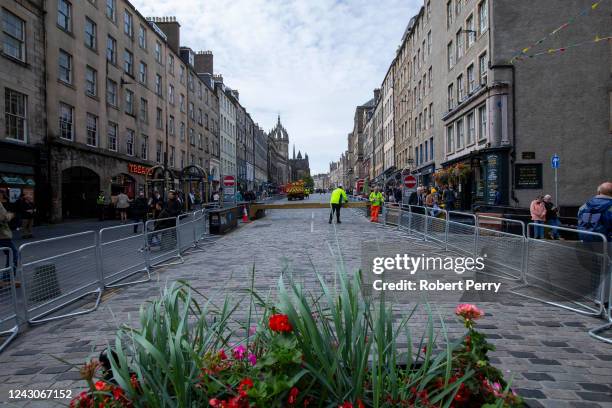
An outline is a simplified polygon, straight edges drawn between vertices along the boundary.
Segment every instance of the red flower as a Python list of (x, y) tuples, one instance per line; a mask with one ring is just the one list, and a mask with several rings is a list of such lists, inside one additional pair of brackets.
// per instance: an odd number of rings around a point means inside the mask
[(287, 315), (283, 314), (275, 314), (270, 317), (269, 322), (269, 327), (272, 331), (289, 333), (293, 330), (292, 326)]
[(296, 387), (292, 387), (289, 393), (288, 402), (289, 405), (293, 405), (296, 403), (298, 394), (299, 394), (299, 389)]
[(82, 391), (78, 396), (71, 400), (70, 404), (70, 408), (88, 408), (93, 407), (94, 400), (93, 399), (88, 393), (87, 391)]
[(124, 398), (124, 392), (122, 388), (118, 387), (115, 387), (112, 389), (112, 393), (115, 400), (119, 400), (123, 398)]
[(346, 401), (340, 405), (339, 406), (338, 408), (354, 408), (352, 403), (348, 401)]
[(469, 304), (459, 304), (455, 310), (455, 314), (461, 317), (466, 320), (474, 320), (478, 319), (484, 315), (484, 312), (476, 307), (475, 305)]
[(365, 407), (361, 400), (359, 398), (357, 401), (357, 407), (360, 408), (365, 408)]
[(209, 400), (209, 405), (214, 408), (222, 406), (221, 405), (221, 401), (215, 398), (213, 398)]
[(98, 391), (102, 391), (106, 388), (106, 384), (105, 382), (100, 380), (95, 383), (95, 389)]
[(309, 398), (305, 398), (303, 402), (303, 407), (308, 407), (310, 405), (311, 399)]
[(132, 373), (130, 379), (131, 386), (137, 391), (140, 389), (140, 385), (137, 377), (136, 374)]
[(224, 350), (223, 349), (219, 351), (218, 355), (221, 360), (226, 360), (227, 358), (227, 356)]
[(241, 397), (246, 397), (246, 392), (251, 388), (254, 386), (253, 381), (249, 378), (247, 377), (242, 380), (239, 385), (238, 388), (239, 393)]

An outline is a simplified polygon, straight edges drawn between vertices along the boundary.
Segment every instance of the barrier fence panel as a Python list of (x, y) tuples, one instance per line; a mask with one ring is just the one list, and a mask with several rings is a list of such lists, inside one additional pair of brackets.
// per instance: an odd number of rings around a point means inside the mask
[(194, 227), (195, 239), (196, 245), (206, 234), (206, 221), (207, 219), (206, 214), (207, 214), (205, 210), (201, 210), (194, 213), (194, 223), (195, 221)]
[(193, 249), (195, 246), (195, 218), (194, 214), (185, 214), (178, 217), (178, 222), (177, 226), (178, 232), (178, 243), (179, 249), (181, 253), (189, 249)]
[[(487, 274), (509, 280), (519, 281), (522, 276), (524, 268), (525, 237), (525, 226), (522, 221), (488, 216), (477, 215), (476, 222), (478, 227), (476, 230), (477, 250), (476, 255), (486, 257), (486, 264), (491, 265), (495, 267), (495, 273), (487, 272), (481, 272)], [(515, 231), (514, 233), (504, 231)]]
[(405, 231), (410, 235), (411, 221), (411, 213), (409, 204), (401, 207), (399, 223), (399, 228)]
[(399, 222), (400, 214), (400, 210), (399, 206), (386, 205), (382, 207), (385, 209), (385, 215), (384, 219), (386, 224), (389, 225), (398, 226)]
[[(26, 318), (29, 323), (34, 324), (90, 312), (98, 307), (102, 292), (102, 284), (100, 280), (98, 249), (98, 233), (91, 231), (22, 244), (19, 249), (18, 273), (20, 277)], [(95, 294), (97, 298), (93, 307), (77, 311), (67, 310), (65, 314), (47, 316), (68, 306), (90, 294)], [(59, 253), (49, 253), (50, 250), (58, 249)]]
[(179, 246), (179, 237), (177, 231), (177, 225), (178, 217), (171, 217), (160, 219), (147, 221), (145, 227), (145, 240), (147, 251), (147, 263), (148, 267), (158, 267), (170, 265), (175, 265), (183, 262)]
[(19, 328), (16, 311), (17, 310), (15, 285), (14, 276), (14, 259), (12, 249), (3, 247), (0, 249), (1, 259), (5, 261), (0, 266), (1, 279), (0, 284), (0, 337), (0, 352), (17, 336)]
[[(130, 284), (141, 283), (150, 280), (150, 270), (148, 266), (146, 257), (145, 224), (141, 223), (134, 223), (132, 224), (122, 225), (101, 229), (99, 233), (99, 247), (100, 265), (102, 273), (102, 281), (105, 287), (115, 287)], [(138, 280), (123, 281), (137, 273), (144, 273), (143, 278)]]
[[(604, 302), (609, 299), (610, 283), (610, 272), (607, 241), (604, 235), (590, 232), (530, 223), (527, 227), (525, 269), (522, 284), (512, 289), (515, 294), (586, 315), (601, 316), (605, 311)], [(533, 236), (541, 237), (540, 232), (563, 232), (567, 239), (561, 240), (537, 239)], [(531, 290), (531, 294), (523, 292)]]
[(427, 208), (420, 206), (413, 206), (409, 206), (411, 215), (410, 214), (411, 219), (410, 228), (409, 232), (423, 239), (425, 239), (427, 231), (428, 222), (427, 221)]
[(441, 244), (445, 246), (446, 244), (447, 213), (444, 209), (431, 208), (427, 208), (428, 211), (426, 239), (429, 241), (435, 242)]
[(612, 255), (611, 250), (612, 244), (609, 242), (607, 243), (608, 249), (607, 253), (608, 257), (608, 264), (607, 268), (608, 274), (608, 287), (609, 285), (607, 296), (607, 306), (604, 317), (607, 319), (607, 323), (601, 326), (595, 328), (589, 331), (589, 335), (598, 340), (603, 341), (607, 343), (612, 344), (612, 337), (606, 337), (604, 333), (612, 334), (610, 331), (612, 331), (612, 260), (610, 259)]
[(455, 211), (448, 211), (447, 232), (447, 236), (446, 241), (448, 249), (475, 257), (477, 252), (476, 218), (474, 214), (466, 213)]

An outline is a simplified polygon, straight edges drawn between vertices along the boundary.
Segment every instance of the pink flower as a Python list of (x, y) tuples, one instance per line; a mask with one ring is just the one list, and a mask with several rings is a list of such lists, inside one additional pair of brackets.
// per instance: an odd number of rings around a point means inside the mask
[(239, 345), (233, 349), (233, 355), (234, 359), (241, 360), (243, 359), (245, 355), (247, 350), (245, 346), (243, 345)]
[(255, 335), (257, 331), (257, 327), (255, 326), (253, 326), (249, 328), (249, 334), (250, 336)]
[(247, 358), (251, 365), (255, 366), (257, 362), (257, 358), (255, 354), (251, 353), (250, 352)]
[(475, 305), (469, 304), (459, 304), (455, 310), (455, 314), (461, 317), (466, 320), (474, 320), (478, 319), (484, 315), (484, 312), (476, 307)]

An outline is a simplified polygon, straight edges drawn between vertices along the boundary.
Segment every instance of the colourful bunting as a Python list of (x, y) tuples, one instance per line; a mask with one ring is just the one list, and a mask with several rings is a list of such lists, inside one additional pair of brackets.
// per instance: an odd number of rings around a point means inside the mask
[[(549, 38), (555, 35), (559, 32), (563, 30), (573, 23), (578, 17), (582, 17), (588, 15), (592, 11), (597, 9), (602, 2), (607, 0), (599, 0), (595, 2), (590, 6), (584, 9), (576, 16), (572, 17), (567, 21), (551, 32), (544, 37), (538, 40), (530, 46), (524, 48), (513, 57), (510, 61), (511, 64), (520, 59), (521, 56), (527, 54), (528, 51), (547, 40)], [(552, 50), (548, 50), (549, 53)], [(558, 51), (557, 49), (552, 51)]]
[(600, 37), (598, 34), (594, 39), (580, 42), (572, 44), (562, 47), (554, 49), (552, 48), (545, 51), (540, 52), (531, 54), (522, 54), (518, 56), (513, 58), (512, 62), (525, 60), (525, 57), (532, 58), (544, 55), (560, 54), (566, 52), (568, 49), (586, 45), (596, 43), (607, 40), (608, 42), (612, 42), (612, 35), (604, 37)]

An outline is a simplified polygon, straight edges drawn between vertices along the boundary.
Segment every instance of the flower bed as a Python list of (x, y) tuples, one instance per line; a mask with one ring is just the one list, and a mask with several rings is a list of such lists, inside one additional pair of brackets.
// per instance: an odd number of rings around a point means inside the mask
[[(140, 313), (140, 328), (122, 327), (100, 360), (87, 363), (80, 371), (90, 387), (71, 402), (70, 407), (210, 407), (217, 408), (282, 407), (510, 407), (522, 406), (522, 400), (512, 392), (499, 370), (489, 364), (487, 353), (494, 348), (476, 328), (476, 321), (484, 314), (475, 305), (458, 305), (455, 312), (467, 331), (461, 339), (449, 341), (444, 330), (435, 335), (432, 313), (418, 343), (403, 352), (396, 346), (402, 334), (408, 345), (415, 344), (407, 324), (414, 310), (401, 320), (395, 322), (390, 306), (382, 299), (374, 304), (362, 295), (358, 277), (349, 282), (344, 274), (339, 274), (339, 289), (328, 288), (320, 278), (322, 296), (318, 298), (306, 292), (296, 282), (280, 283), (278, 293), (278, 303), (274, 304), (251, 291), (247, 322), (233, 320), (237, 305), (226, 299), (221, 307), (214, 307), (209, 301), (200, 305), (195, 296), (201, 295), (182, 281), (167, 289), (160, 298), (143, 306)], [(444, 348), (436, 349), (439, 338), (444, 339)], [(260, 318), (253, 322), (256, 309)]]

